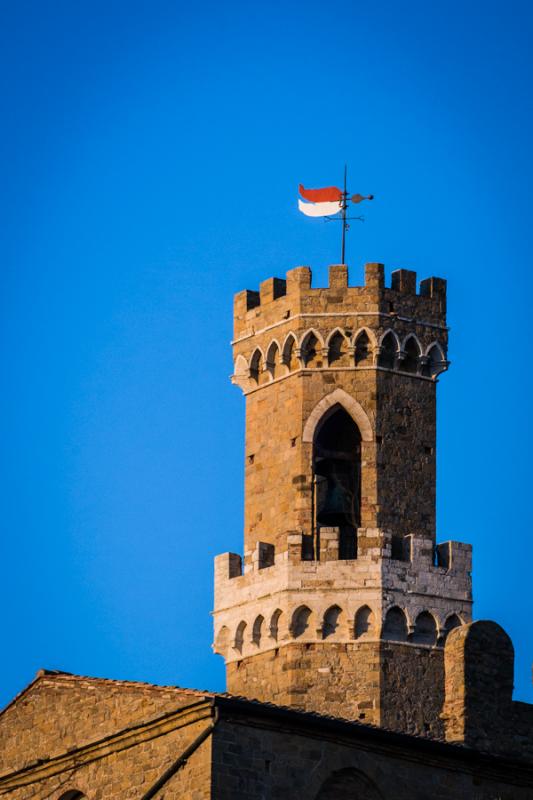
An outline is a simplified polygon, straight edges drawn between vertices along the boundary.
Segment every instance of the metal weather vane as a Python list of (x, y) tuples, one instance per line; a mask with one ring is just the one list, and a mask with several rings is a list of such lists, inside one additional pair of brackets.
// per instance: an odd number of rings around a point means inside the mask
[(349, 220), (365, 221), (363, 216), (355, 216), (351, 217), (347, 215), (350, 202), (357, 204), (365, 200), (372, 200), (374, 196), (369, 194), (365, 196), (357, 193), (350, 197), (347, 188), (347, 168), (345, 165), (344, 174), (344, 183), (343, 190), (333, 186), (317, 189), (305, 189), (303, 185), (299, 184), (299, 193), (306, 202), (298, 198), (298, 209), (306, 216), (323, 218), (327, 221), (342, 221), (342, 235), (341, 264), (345, 263), (346, 232), (349, 228)]

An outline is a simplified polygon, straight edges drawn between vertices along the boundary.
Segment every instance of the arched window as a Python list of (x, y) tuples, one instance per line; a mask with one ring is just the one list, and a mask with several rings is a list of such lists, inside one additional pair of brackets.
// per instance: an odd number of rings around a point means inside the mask
[(373, 783), (362, 773), (352, 768), (345, 768), (332, 773), (323, 784), (314, 800), (364, 800), (381, 800), (381, 795)]
[(407, 641), (407, 621), (404, 612), (398, 607), (393, 607), (387, 612), (382, 632), (382, 639), (392, 641)]
[(394, 369), (397, 352), (397, 342), (391, 331), (382, 339), (381, 348), (378, 359), (378, 365), (390, 369)]
[(273, 640), (277, 641), (279, 636), (280, 630), (282, 613), (281, 609), (276, 609), (272, 615), (270, 622), (270, 635)]
[(355, 619), (354, 631), (356, 639), (360, 639), (365, 637), (371, 633), (374, 627), (374, 615), (371, 609), (367, 606), (363, 606), (357, 611)]
[(355, 345), (355, 366), (367, 366), (372, 364), (372, 352), (369, 337), (365, 330), (358, 335)]
[(252, 633), (252, 641), (256, 646), (260, 646), (261, 641), (264, 618), (261, 614), (256, 619), (253, 626)]
[(322, 628), (322, 635), (324, 639), (335, 636), (335, 634), (339, 632), (341, 621), (342, 610), (339, 606), (335, 605), (325, 611)]
[(234, 644), (234, 649), (241, 653), (243, 649), (245, 632), (247, 625), (245, 621), (241, 621), (238, 626), (236, 630)]
[(303, 362), (305, 367), (320, 367), (322, 364), (318, 357), (319, 342), (317, 336), (311, 331), (305, 338), (302, 347), (302, 354)]
[(322, 422), (318, 424), (315, 433), (313, 452), (313, 489), (315, 525), (318, 534), (321, 527), (339, 527), (339, 559), (354, 559), (357, 554), (357, 529), (360, 525), (361, 437), (358, 427), (352, 418), (341, 405), (335, 405), (325, 414)]
[(338, 330), (331, 338), (329, 342), (328, 355), (328, 361), (329, 365), (342, 366), (349, 366), (349, 360), (347, 342), (345, 337)]
[(294, 638), (297, 638), (303, 635), (308, 629), (311, 615), (311, 610), (306, 606), (300, 606), (294, 613), (292, 618), (291, 631)]
[(429, 612), (425, 611), (420, 613), (416, 619), (415, 625), (415, 629), (412, 636), (412, 642), (420, 644), (435, 645), (437, 640), (437, 627), (434, 617)]
[(228, 626), (222, 626), (216, 637), (214, 651), (224, 657), (226, 657), (229, 646), (230, 638), (230, 632)]
[(283, 347), (282, 360), (289, 372), (297, 370), (299, 366), (298, 360), (296, 356), (296, 341), (293, 335), (291, 333), (286, 340)]
[(446, 638), (451, 631), (457, 627), (459, 627), (463, 624), (461, 620), (457, 614), (451, 614), (446, 620), (444, 628), (444, 637)]
[(277, 343), (273, 342), (270, 346), (267, 353), (266, 362), (266, 366), (270, 374), (273, 379), (278, 376), (279, 372), (279, 349)]
[(415, 374), (418, 372), (420, 349), (415, 338), (412, 336), (406, 340), (404, 352), (406, 352), (401, 365), (402, 372), (403, 371)]

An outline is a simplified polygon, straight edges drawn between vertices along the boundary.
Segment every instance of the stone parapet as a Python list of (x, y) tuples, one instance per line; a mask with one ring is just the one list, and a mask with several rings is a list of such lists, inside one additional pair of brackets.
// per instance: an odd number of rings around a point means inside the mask
[[(408, 645), (411, 637), (417, 640), (417, 621), (422, 613), (431, 615), (435, 624), (435, 638), (431, 646), (440, 646), (447, 634), (449, 621), (453, 616), (455, 625), (470, 622), (472, 601), (470, 569), (471, 547), (457, 542), (447, 542), (440, 546), (449, 554), (448, 567), (437, 564), (425, 539), (412, 535), (406, 538), (407, 560), (392, 559), (391, 533), (377, 529), (360, 530), (360, 540), (365, 543), (354, 560), (338, 560), (338, 529), (327, 529), (321, 539), (320, 560), (303, 560), (303, 535), (295, 532), (287, 534), (288, 550), (274, 554), (273, 549), (259, 542), (252, 556), (250, 568), (243, 573), (239, 571), (240, 557), (235, 554), (224, 554), (215, 558), (215, 651), (223, 655), (228, 663), (279, 647), (295, 639), (310, 641), (353, 641), (358, 638), (371, 639), (389, 638), (387, 616), (391, 609), (398, 608), (405, 617), (405, 640)], [(358, 629), (358, 615), (365, 608), (365, 630)]]

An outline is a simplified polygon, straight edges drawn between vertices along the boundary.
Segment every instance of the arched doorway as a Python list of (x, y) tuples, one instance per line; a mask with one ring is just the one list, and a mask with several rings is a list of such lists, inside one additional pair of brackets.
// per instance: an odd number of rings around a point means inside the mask
[(371, 781), (363, 774), (355, 769), (347, 768), (335, 772), (330, 775), (323, 784), (316, 796), (315, 800), (381, 800), (381, 795)]
[(360, 524), (361, 471), (361, 433), (349, 413), (338, 403), (326, 412), (316, 428), (313, 443), (313, 511), (316, 547), (319, 551), (320, 529), (326, 527), (339, 527), (339, 559), (351, 559), (357, 557), (357, 529)]

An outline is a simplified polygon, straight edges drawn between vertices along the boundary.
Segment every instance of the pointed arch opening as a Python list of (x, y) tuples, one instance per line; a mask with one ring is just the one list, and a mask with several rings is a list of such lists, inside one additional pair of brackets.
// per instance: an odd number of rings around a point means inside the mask
[(331, 366), (349, 366), (349, 361), (348, 344), (345, 336), (341, 332), (337, 330), (331, 337), (329, 341), (328, 354), (328, 364)]
[(244, 640), (245, 632), (247, 625), (245, 621), (241, 621), (238, 626), (236, 630), (234, 642), (234, 649), (240, 653), (242, 653), (244, 644)]
[(440, 346), (436, 343), (429, 348), (427, 355), (427, 361), (424, 367), (423, 374), (429, 377), (435, 378), (442, 372), (446, 370), (447, 364), (444, 354)]
[(294, 336), (291, 332), (287, 337), (283, 346), (282, 355), (282, 362), (290, 373), (300, 368), (296, 354), (297, 343)]
[(404, 352), (404, 357), (401, 366), (402, 371), (408, 372), (414, 374), (418, 373), (419, 365), (419, 359), (421, 354), (421, 350), (415, 336), (411, 336), (405, 341)]
[(262, 353), (260, 349), (256, 349), (253, 354), (250, 361), (250, 378), (257, 383), (259, 383), (263, 372), (263, 358)]
[(342, 405), (336, 404), (326, 411), (316, 428), (313, 443), (313, 512), (317, 552), (319, 550), (320, 528), (334, 527), (339, 529), (339, 559), (352, 559), (357, 557), (357, 529), (360, 523), (361, 483), (361, 434), (355, 422)]
[(304, 367), (313, 368), (322, 366), (322, 361), (320, 357), (320, 343), (318, 338), (312, 330), (305, 337), (302, 343), (301, 352), (301, 356)]
[(280, 354), (278, 344), (274, 340), (269, 347), (266, 358), (266, 367), (272, 379), (274, 379), (279, 376), (280, 368)]
[(398, 350), (397, 341), (392, 331), (389, 331), (383, 338), (378, 359), (378, 365), (388, 369), (394, 369)]
[(355, 366), (367, 366), (372, 365), (373, 358), (372, 355), (372, 349), (370, 339), (366, 331), (363, 330), (357, 337), (355, 344)]

